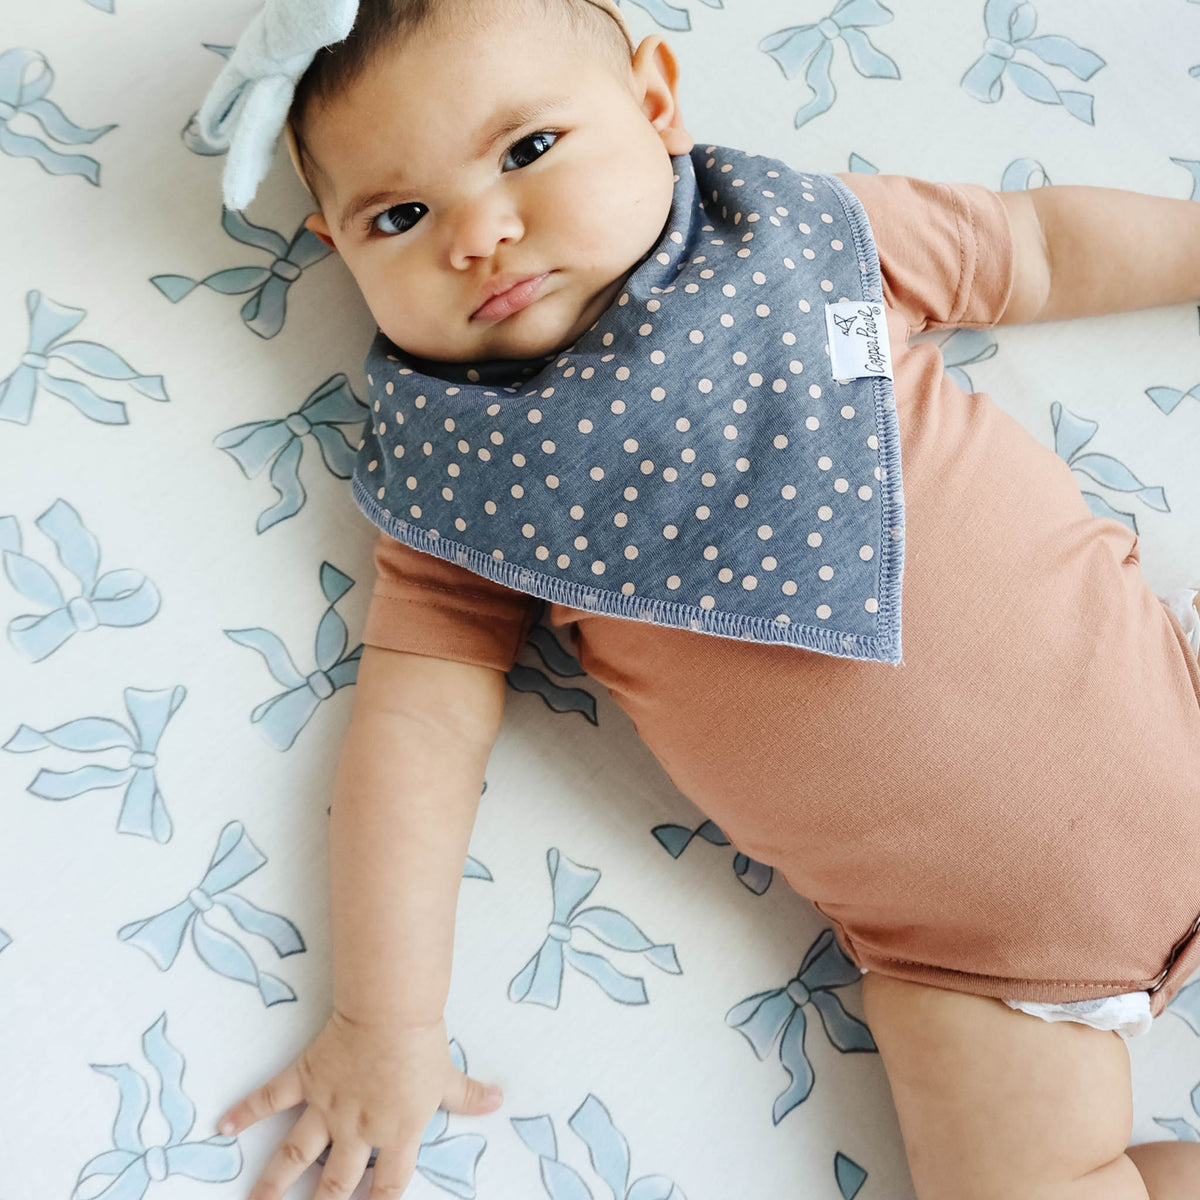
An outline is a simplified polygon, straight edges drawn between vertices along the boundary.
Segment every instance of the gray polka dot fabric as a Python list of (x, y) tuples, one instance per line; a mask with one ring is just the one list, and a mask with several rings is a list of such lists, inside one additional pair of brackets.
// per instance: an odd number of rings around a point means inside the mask
[(409, 356), (380, 332), (366, 360), (371, 410), (357, 456), (352, 492), (365, 514), (391, 537), (514, 588), (567, 606), (735, 639), (793, 645), (836, 656), (899, 663), (904, 522), (900, 449), (878, 257), (866, 213), (836, 176), (798, 171), (777, 159), (710, 145), (673, 158), (677, 180), (670, 217), (659, 242), (633, 271), (617, 301), (575, 345), (535, 362), (435, 363)]

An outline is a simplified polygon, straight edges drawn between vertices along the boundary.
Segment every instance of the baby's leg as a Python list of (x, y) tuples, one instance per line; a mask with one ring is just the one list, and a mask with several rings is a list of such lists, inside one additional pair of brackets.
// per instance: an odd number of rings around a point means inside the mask
[(1200, 1162), (1193, 1166), (1192, 1182), (1151, 1192), (1126, 1150), (1133, 1125), (1129, 1054), (1120, 1036), (1073, 1022), (1052, 1023), (1010, 1008), (998, 1000), (910, 983), (872, 971), (863, 977), (864, 1012), (887, 1072), (918, 1200), (1148, 1200), (1180, 1200), (1200, 1194)]

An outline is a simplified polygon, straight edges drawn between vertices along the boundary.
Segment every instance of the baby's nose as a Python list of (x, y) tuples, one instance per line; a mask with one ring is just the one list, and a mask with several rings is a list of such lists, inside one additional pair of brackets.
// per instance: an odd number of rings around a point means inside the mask
[(503, 244), (518, 242), (524, 233), (524, 224), (519, 214), (510, 202), (495, 200), (491, 198), (482, 198), (462, 206), (451, 222), (451, 256), (457, 269), (469, 266), (472, 259), (492, 257)]

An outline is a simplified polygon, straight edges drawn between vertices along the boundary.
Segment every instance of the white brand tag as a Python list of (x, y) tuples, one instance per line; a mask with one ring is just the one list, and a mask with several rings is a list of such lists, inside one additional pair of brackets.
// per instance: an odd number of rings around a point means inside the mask
[(832, 374), (836, 380), (851, 380), (869, 376), (893, 378), (893, 367), (884, 306), (880, 301), (864, 301), (826, 303), (826, 320), (830, 351)]

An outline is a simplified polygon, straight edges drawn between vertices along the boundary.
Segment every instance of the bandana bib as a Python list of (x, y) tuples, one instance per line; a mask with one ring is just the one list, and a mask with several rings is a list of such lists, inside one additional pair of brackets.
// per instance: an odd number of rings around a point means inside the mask
[(535, 362), (435, 363), (408, 355), (379, 332), (366, 361), (371, 411), (356, 458), (352, 492), (363, 513), (393, 538), (517, 590), (569, 607), (739, 640), (788, 644), (835, 656), (894, 663), (900, 662), (904, 519), (899, 436), (878, 254), (866, 215), (854, 194), (834, 175), (799, 172), (778, 160), (713, 145), (673, 157), (676, 181), (671, 213), (659, 242), (632, 271), (619, 298), (573, 346)]

